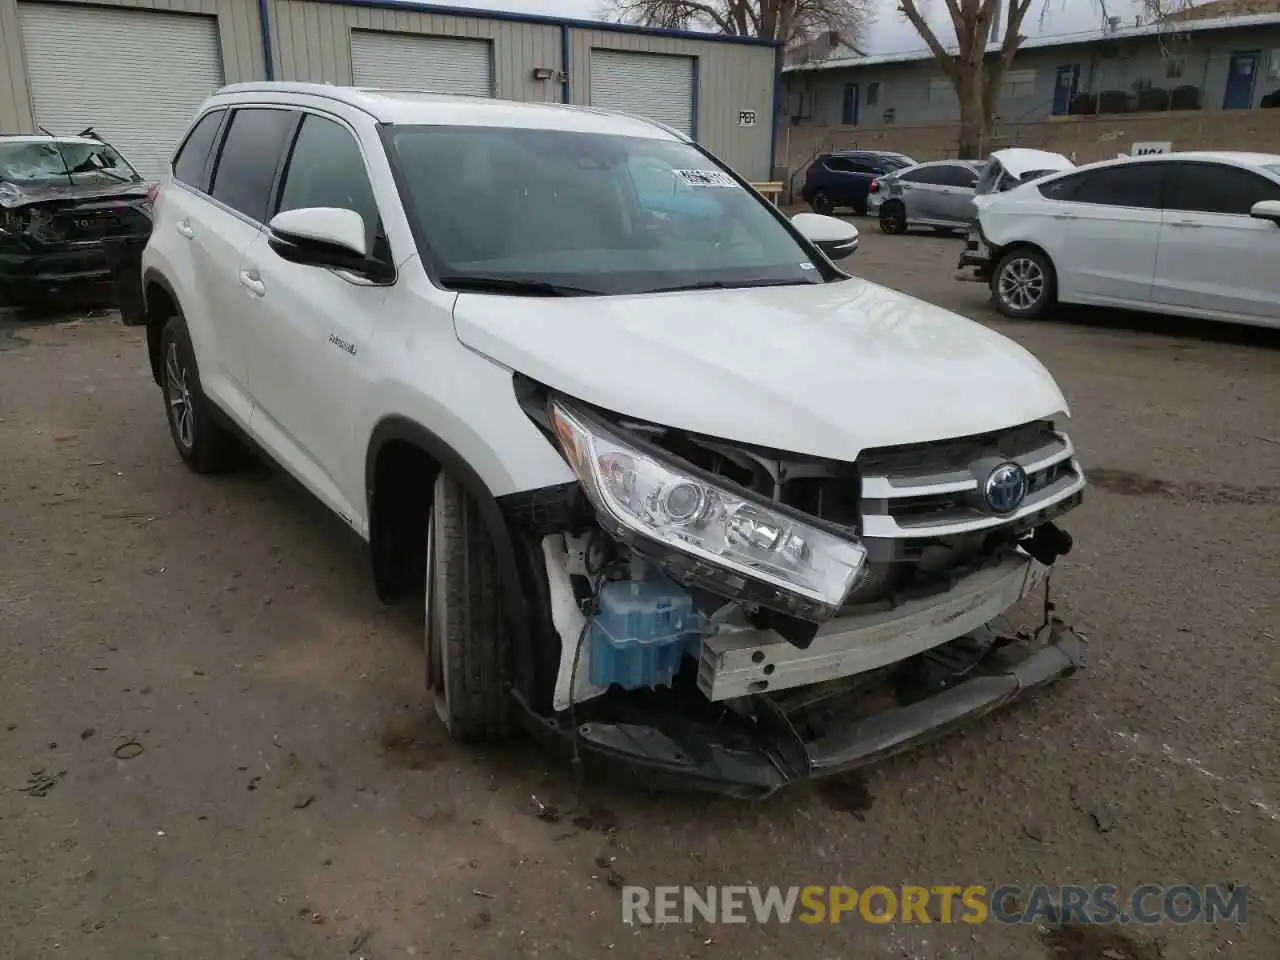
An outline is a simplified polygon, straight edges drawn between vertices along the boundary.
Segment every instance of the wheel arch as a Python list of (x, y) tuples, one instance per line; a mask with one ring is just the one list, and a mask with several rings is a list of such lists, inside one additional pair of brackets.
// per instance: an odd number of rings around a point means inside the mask
[[(418, 422), (406, 416), (390, 415), (376, 423), (366, 449), (365, 476), (370, 550), (378, 596), (388, 603), (403, 597), (414, 586), (412, 581), (425, 566), (425, 523), (436, 473), (444, 469), (462, 485), (477, 506), (492, 540), (507, 613), (516, 647), (526, 647), (529, 641), (529, 617), (526, 590), (517, 562), (513, 538), (494, 495), (479, 473), (451, 445)], [(398, 478), (396, 468), (409, 467)], [(398, 535), (407, 527), (408, 538)]]
[(172, 286), (164, 275), (154, 268), (147, 268), (143, 275), (143, 291), (148, 357), (155, 383), (160, 384), (160, 345), (162, 332), (167, 319), (179, 311), (180, 302)]

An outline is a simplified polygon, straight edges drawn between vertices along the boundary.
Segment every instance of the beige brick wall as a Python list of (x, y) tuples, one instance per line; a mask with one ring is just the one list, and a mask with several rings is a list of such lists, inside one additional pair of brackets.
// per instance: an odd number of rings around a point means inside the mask
[[(1206, 111), (1090, 117), (1063, 117), (1041, 122), (1002, 125), (992, 148), (1023, 146), (1049, 150), (1071, 156), (1080, 164), (1129, 153), (1134, 142), (1171, 141), (1175, 150), (1214, 149), (1253, 150), (1280, 154), (1280, 108), (1248, 111)], [(835, 149), (894, 150), (921, 160), (955, 157), (958, 128), (955, 124), (931, 126), (845, 127), (792, 127), (781, 130), (778, 156), (788, 167), (797, 185), (815, 155)]]

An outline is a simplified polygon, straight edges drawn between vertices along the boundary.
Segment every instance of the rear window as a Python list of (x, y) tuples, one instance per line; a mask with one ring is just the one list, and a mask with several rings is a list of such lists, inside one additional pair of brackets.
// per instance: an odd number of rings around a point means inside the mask
[(257, 222), (264, 222), (267, 214), (271, 188), (287, 136), (291, 132), (297, 114), (290, 110), (259, 108), (246, 108), (233, 111), (217, 163), (211, 191), (213, 197)]
[(202, 191), (206, 189), (207, 162), (225, 111), (221, 110), (214, 110), (201, 117), (184, 142), (173, 162), (173, 178)]

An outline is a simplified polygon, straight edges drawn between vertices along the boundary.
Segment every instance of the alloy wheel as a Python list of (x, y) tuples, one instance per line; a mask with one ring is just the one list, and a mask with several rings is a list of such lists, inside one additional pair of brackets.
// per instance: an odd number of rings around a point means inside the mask
[(814, 195), (812, 205), (815, 212), (824, 215), (829, 215), (833, 212), (834, 207), (830, 199), (825, 193), (820, 191)]
[(998, 285), (999, 296), (1004, 304), (1010, 308), (1019, 312), (1025, 312), (1034, 309), (1044, 297), (1046, 286), (1045, 274), (1039, 264), (1029, 257), (1018, 257), (1009, 261), (999, 278)]
[(191, 392), (188, 382), (188, 371), (179, 358), (176, 342), (171, 341), (166, 352), (165, 370), (166, 394), (171, 422), (176, 436), (183, 449), (188, 451), (193, 448), (195, 429)]

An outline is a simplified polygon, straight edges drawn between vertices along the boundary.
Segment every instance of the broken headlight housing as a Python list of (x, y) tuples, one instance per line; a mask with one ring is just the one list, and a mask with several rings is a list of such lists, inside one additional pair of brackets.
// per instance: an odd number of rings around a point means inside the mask
[(851, 537), (803, 520), (787, 510), (707, 478), (614, 433), (597, 420), (554, 399), (548, 408), (551, 424), (568, 463), (601, 517), (630, 541), (640, 538), (642, 552), (666, 552), (669, 570), (685, 582), (809, 620), (828, 620), (838, 611), (866, 561), (866, 550)]

